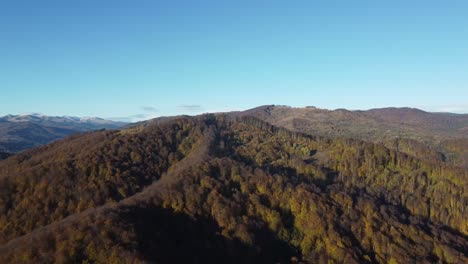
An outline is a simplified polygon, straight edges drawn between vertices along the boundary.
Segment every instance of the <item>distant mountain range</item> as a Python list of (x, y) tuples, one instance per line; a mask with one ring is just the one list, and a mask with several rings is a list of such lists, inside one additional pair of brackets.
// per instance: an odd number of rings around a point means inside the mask
[(47, 116), (36, 114), (30, 114), (26, 115), (9, 115), (0, 117), (0, 152), (14, 153), (38, 146), (43, 145), (70, 135), (82, 132), (104, 129), (116, 129), (126, 125), (126, 123), (107, 120), (95, 117), (88, 117), (84, 118), (65, 116)]

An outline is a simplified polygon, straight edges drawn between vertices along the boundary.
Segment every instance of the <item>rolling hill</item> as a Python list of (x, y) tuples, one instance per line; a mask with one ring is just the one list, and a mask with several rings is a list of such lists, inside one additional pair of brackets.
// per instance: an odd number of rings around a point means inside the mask
[(235, 113), (173, 118), (148, 122), (118, 131), (98, 131), (69, 137), (45, 146), (23, 152), (0, 162), (0, 263), (181, 263), (290, 263), (466, 263), (468, 259), (468, 171), (439, 160), (421, 158), (387, 147), (383, 144), (348, 138), (323, 136), (297, 132), (271, 124), (251, 115)]
[(291, 129), (331, 136), (346, 136), (355, 138), (376, 140), (399, 137), (409, 138), (424, 141), (455, 139), (468, 137), (468, 114), (438, 113), (432, 113), (412, 108), (385, 108), (377, 109), (352, 111), (344, 109), (329, 110), (313, 107), (297, 108), (285, 106), (266, 105), (239, 113), (245, 115), (255, 116), (263, 120)]
[(337, 138), (342, 137), (359, 139), (376, 143), (381, 143), (390, 148), (401, 151), (414, 156), (427, 159), (445, 161), (457, 166), (468, 167), (468, 114), (432, 113), (412, 108), (391, 108), (373, 109), (365, 111), (351, 111), (343, 109), (331, 110), (321, 109), (313, 107), (299, 108), (284, 106), (267, 105), (234, 114), (240, 116), (254, 116), (269, 123), (299, 132)]

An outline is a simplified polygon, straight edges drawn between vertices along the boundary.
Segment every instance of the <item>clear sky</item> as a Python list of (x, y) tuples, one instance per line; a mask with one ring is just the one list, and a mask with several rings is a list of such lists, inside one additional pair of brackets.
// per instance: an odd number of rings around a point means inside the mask
[(468, 113), (468, 1), (395, 0), (389, 1), (334, 1), (259, 1), (251, 0), (221, 1), (137, 0), (133, 1), (103, 0), (56, 1), (42, 0), (0, 0), (0, 115), (37, 112), (49, 115), (95, 116), (136, 120), (162, 115), (186, 114), (245, 109), (265, 104), (281, 104), (295, 106), (315, 106), (332, 109), (338, 108), (359, 109), (392, 106), (410, 106), (432, 111), (447, 111)]

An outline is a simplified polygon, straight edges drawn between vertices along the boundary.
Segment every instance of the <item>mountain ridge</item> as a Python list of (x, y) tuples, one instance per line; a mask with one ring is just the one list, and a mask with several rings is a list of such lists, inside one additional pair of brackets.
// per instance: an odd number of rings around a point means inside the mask
[(328, 138), (290, 131), (250, 116), (235, 118), (229, 115), (217, 114), (159, 120), (119, 131), (99, 131), (70, 137), (40, 148), (30, 150), (0, 162), (0, 186), (5, 190), (0, 197), (0, 202), (8, 204), (0, 216), (0, 228), (8, 223), (9, 229), (1, 228), (1, 261), (12, 262), (22, 256), (32, 261), (49, 260), (71, 262), (115, 260), (142, 263), (168, 263), (190, 261), (187, 257), (213, 263), (221, 261), (256, 263), (289, 262), (320, 263), (335, 262), (358, 263), (385, 263), (397, 261), (428, 263), (434, 262), (459, 263), (467, 260), (468, 232), (464, 223), (468, 174), (466, 170), (452, 168), (438, 161), (430, 163), (387, 148), (383, 145), (356, 140)]

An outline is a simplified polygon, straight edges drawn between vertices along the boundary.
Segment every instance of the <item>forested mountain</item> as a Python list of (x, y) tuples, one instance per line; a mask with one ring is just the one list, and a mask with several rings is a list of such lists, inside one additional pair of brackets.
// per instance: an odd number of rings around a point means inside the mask
[(8, 115), (0, 118), (0, 151), (13, 153), (34, 147), (40, 146), (76, 133), (102, 129), (115, 129), (126, 125), (126, 123), (110, 121), (99, 118), (85, 118), (62, 116), (64, 117), (54, 117), (35, 114), (29, 115)]
[(468, 263), (468, 171), (436, 159), (420, 159), (381, 144), (346, 138), (328, 137), (290, 131), (244, 114), (218, 114), (193, 117), (182, 117), (150, 122), (119, 131), (100, 131), (73, 136), (48, 145), (21, 153), (0, 162), (0, 263), (278, 263)]
[(444, 161), (456, 166), (463, 166), (468, 168), (468, 114), (432, 113), (412, 108), (391, 108), (373, 109), (365, 111), (351, 111), (343, 109), (331, 110), (321, 109), (313, 107), (299, 108), (284, 106), (267, 105), (234, 114), (240, 116), (254, 116), (275, 125), (287, 128), (291, 130), (310, 134), (331, 137), (340, 137), (353, 138), (383, 144), (388, 147), (423, 159)]

